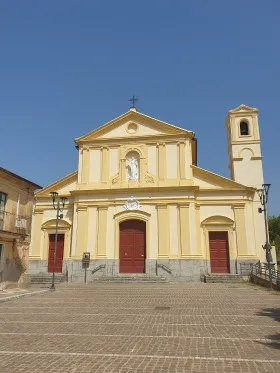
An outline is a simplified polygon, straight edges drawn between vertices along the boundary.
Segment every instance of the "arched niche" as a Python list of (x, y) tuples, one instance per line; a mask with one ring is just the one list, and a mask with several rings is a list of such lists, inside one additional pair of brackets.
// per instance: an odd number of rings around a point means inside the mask
[(247, 147), (242, 149), (241, 149), (238, 154), (238, 158), (243, 158), (241, 159), (250, 160), (253, 156), (254, 158), (254, 153), (252, 149)]
[(131, 151), (126, 154), (126, 179), (129, 181), (135, 181), (139, 182), (140, 178), (140, 154), (136, 151)]
[[(145, 145), (141, 144), (137, 145), (125, 145), (121, 147), (120, 156), (120, 182), (125, 184), (138, 183), (143, 183), (145, 180), (145, 176), (147, 169), (147, 149)], [(135, 159), (135, 163), (133, 166), (135, 171), (137, 169), (138, 174), (138, 178), (129, 178), (128, 175), (129, 175), (130, 163), (129, 159), (133, 157)], [(135, 164), (137, 165), (135, 168)]]

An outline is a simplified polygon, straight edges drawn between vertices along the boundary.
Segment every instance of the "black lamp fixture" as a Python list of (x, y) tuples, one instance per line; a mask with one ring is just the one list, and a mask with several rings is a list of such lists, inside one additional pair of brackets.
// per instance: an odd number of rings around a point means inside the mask
[[(257, 190), (258, 192), (261, 203), (263, 206), (267, 204), (268, 200), (268, 194), (271, 184), (262, 184), (263, 188)], [(264, 211), (260, 208), (258, 209), (260, 213)]]
[(65, 206), (65, 205), (67, 198), (65, 197), (59, 197), (58, 193), (53, 191), (54, 192), (50, 192), (50, 193), (52, 197), (53, 207), (55, 211), (56, 209), (56, 219), (55, 238), (55, 244), (54, 251), (53, 264), (52, 283), (50, 289), (50, 290), (54, 291), (55, 289), (55, 274), (56, 258), (57, 246), (58, 226), (58, 220), (63, 218), (63, 216), (62, 212)]

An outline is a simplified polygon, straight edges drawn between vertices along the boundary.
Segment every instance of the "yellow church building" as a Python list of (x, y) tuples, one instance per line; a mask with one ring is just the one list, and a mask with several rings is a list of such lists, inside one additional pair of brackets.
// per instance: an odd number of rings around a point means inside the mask
[(145, 277), (149, 278), (162, 277), (184, 281), (196, 281), (209, 274), (240, 274), (241, 264), (265, 261), (265, 254), (262, 246), (265, 242), (264, 215), (257, 212), (260, 205), (257, 189), (263, 187), (263, 176), (258, 119), (258, 109), (242, 105), (229, 111), (226, 120), (227, 140), (231, 178), (225, 178), (197, 166), (197, 141), (193, 132), (140, 113), (133, 107), (127, 112), (85, 135), (74, 139), (79, 153), (77, 170), (37, 192), (32, 227), (29, 267), (30, 277), (51, 274), (53, 265), (56, 216), (50, 193), (54, 191), (61, 197), (67, 198), (62, 217), (58, 222), (58, 234), (55, 271), (66, 276), (68, 281), (84, 282), (84, 270), (82, 264), (83, 252), (90, 252), (90, 260), (87, 281), (91, 281), (95, 278), (117, 278), (123, 276)]

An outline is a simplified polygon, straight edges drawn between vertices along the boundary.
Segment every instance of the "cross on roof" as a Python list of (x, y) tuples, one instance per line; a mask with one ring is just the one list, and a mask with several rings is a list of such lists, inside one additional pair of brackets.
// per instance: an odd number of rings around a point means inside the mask
[(132, 106), (130, 107), (135, 108), (135, 105), (138, 100), (135, 96), (134, 94), (133, 96), (130, 100), (129, 98), (129, 101), (132, 102)]

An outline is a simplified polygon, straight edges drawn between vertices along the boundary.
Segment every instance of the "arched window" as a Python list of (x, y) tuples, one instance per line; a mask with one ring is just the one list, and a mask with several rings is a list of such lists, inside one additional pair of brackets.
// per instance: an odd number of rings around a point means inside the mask
[(240, 134), (241, 136), (245, 136), (249, 135), (249, 127), (247, 122), (245, 121), (241, 121), (240, 124)]

